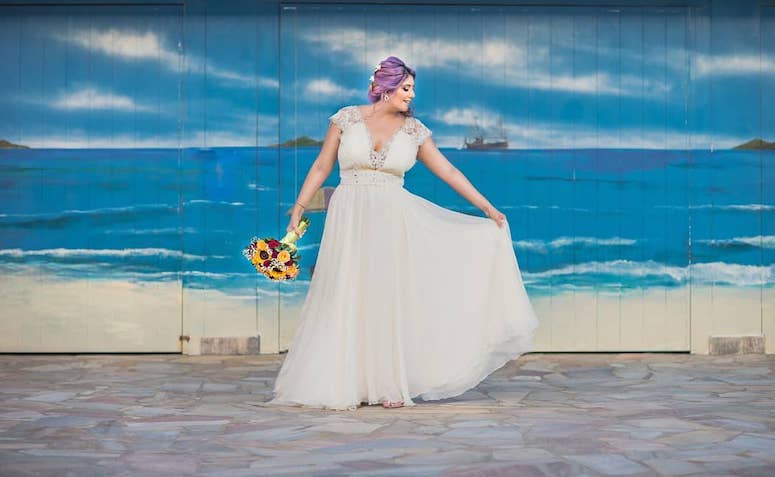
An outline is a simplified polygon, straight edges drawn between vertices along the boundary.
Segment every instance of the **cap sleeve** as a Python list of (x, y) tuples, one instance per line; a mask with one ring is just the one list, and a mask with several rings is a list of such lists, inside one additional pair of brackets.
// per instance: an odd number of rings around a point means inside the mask
[(426, 138), (432, 136), (432, 131), (427, 127), (418, 119), (415, 117), (413, 117), (413, 124), (410, 130), (410, 135), (414, 138), (415, 142), (418, 147), (424, 142)]
[(346, 106), (341, 108), (336, 112), (327, 118), (343, 131), (351, 124), (355, 121), (357, 111), (353, 109), (358, 106)]

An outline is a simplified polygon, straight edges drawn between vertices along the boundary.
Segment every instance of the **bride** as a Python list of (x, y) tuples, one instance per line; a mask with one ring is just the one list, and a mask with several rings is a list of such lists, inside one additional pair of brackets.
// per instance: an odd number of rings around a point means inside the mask
[[(330, 122), (321, 150), (309, 171), (296, 200), (287, 230), (296, 230), (305, 207), (339, 161), (340, 181), (329, 200), (318, 256), (296, 330), (274, 385), (272, 404), (355, 411), (362, 404), (381, 404), (385, 407), (415, 406), (413, 399), (434, 400), (460, 395), (506, 363), (529, 350), (538, 320), (526, 293), (505, 215), (498, 211), (435, 146), (431, 131), (414, 114), (409, 104), (415, 96), (415, 71), (394, 55), (380, 62), (372, 75), (368, 92), (369, 105), (346, 105), (330, 116)], [(487, 218), (451, 211), (404, 189), (404, 174), (418, 161), (483, 212)]]

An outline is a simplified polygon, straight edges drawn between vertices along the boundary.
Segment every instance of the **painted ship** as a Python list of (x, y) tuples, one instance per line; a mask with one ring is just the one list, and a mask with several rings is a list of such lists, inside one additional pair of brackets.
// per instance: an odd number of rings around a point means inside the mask
[(508, 142), (503, 125), (502, 118), (499, 118), (498, 125), (498, 136), (490, 138), (486, 137), (485, 133), (479, 124), (478, 120), (475, 116), (475, 124), (472, 129), (471, 135), (464, 139), (464, 149), (479, 150), (502, 149), (508, 149)]

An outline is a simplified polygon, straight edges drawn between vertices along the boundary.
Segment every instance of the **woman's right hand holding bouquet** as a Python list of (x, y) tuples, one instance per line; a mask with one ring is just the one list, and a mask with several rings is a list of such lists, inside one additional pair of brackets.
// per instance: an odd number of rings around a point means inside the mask
[(300, 220), (305, 207), (297, 201), (294, 206), (291, 213), (291, 217), (288, 225), (286, 229), (286, 232), (294, 231), (299, 238), (303, 235), (306, 230), (300, 230), (299, 227)]

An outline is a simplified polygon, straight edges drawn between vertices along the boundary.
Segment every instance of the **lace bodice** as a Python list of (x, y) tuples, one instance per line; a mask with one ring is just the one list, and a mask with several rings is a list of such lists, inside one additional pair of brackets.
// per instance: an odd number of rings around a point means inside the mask
[(340, 170), (355, 169), (363, 168), (392, 173), (400, 177), (415, 164), (418, 147), (433, 133), (420, 120), (414, 117), (407, 117), (402, 125), (385, 142), (379, 151), (375, 151), (371, 135), (365, 124), (364, 119), (357, 105), (350, 105), (340, 109), (328, 118), (342, 131), (339, 144), (338, 157)]

